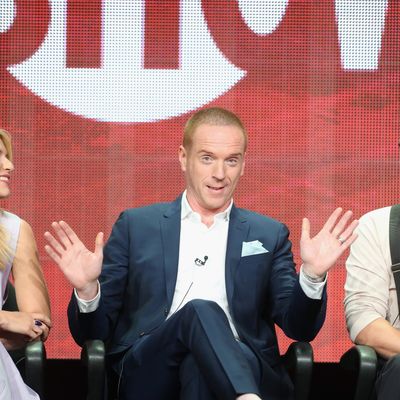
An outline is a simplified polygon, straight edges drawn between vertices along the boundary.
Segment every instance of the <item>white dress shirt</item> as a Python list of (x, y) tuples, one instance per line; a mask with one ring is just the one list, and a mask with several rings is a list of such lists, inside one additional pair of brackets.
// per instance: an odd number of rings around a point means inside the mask
[(238, 336), (233, 324), (229, 309), (226, 291), (225, 278), (225, 263), (230, 211), (232, 207), (233, 200), (226, 210), (215, 215), (213, 224), (209, 227), (202, 223), (200, 214), (192, 210), (187, 200), (186, 190), (182, 197), (181, 210), (181, 228), (179, 252), (179, 260), (177, 278), (173, 299), (168, 318), (188, 302), (194, 299), (201, 299), (215, 301), (225, 313), (236, 337)]

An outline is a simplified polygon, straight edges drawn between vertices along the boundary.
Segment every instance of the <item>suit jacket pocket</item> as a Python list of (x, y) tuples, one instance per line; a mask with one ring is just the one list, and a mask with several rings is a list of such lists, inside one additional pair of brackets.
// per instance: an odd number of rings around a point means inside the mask
[(257, 268), (265, 266), (270, 264), (271, 260), (271, 253), (265, 253), (261, 254), (258, 254), (241, 257), (240, 262), (240, 266), (243, 266), (247, 268), (250, 267), (257, 267)]

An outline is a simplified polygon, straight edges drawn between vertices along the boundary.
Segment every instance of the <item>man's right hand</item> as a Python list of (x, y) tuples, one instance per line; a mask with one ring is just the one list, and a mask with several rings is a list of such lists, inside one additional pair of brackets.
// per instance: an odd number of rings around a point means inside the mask
[(45, 232), (44, 236), (49, 243), (44, 247), (47, 253), (59, 267), (69, 282), (77, 291), (78, 296), (84, 300), (91, 300), (96, 296), (98, 289), (97, 280), (101, 272), (103, 256), (104, 239), (102, 232), (98, 233), (95, 242), (95, 248), (94, 252), (89, 251), (69, 225), (63, 221), (51, 223), (55, 233), (55, 236), (49, 232)]

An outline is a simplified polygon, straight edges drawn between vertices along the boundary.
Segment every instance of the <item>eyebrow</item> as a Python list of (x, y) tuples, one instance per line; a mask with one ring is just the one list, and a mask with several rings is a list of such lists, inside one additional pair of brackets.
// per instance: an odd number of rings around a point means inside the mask
[[(234, 153), (227, 156), (226, 158), (239, 157), (243, 157), (243, 153), (239, 152), (240, 153)], [(213, 155), (216, 154), (211, 151), (209, 151), (202, 149), (204, 150), (199, 150), (198, 153), (200, 156), (202, 153), (205, 154)]]

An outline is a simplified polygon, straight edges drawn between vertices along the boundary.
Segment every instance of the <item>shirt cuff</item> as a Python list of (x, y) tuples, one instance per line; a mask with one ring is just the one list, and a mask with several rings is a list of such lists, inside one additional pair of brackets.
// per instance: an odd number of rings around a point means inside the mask
[(96, 296), (93, 299), (89, 300), (84, 300), (79, 298), (76, 290), (74, 287), (74, 294), (77, 301), (78, 307), (80, 312), (83, 313), (88, 313), (96, 311), (99, 305), (100, 299), (100, 286), (99, 282), (97, 282), (98, 286), (98, 292)]
[(312, 299), (318, 300), (322, 299), (322, 297), (323, 291), (327, 281), (327, 273), (323, 281), (319, 282), (312, 282), (311, 280), (307, 279), (306, 275), (303, 271), (303, 267), (301, 267), (300, 270), (299, 279), (300, 285), (302, 289), (307, 296), (308, 297)]

